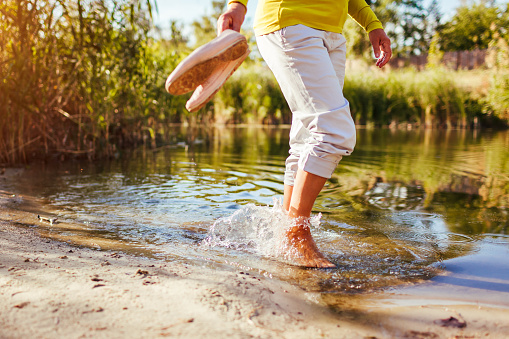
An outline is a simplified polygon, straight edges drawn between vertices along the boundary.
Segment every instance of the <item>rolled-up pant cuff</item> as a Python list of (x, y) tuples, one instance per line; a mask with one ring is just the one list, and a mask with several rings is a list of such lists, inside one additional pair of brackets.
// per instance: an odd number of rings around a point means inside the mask
[[(336, 155), (335, 160), (326, 159), (311, 154), (307, 154), (299, 159), (298, 168), (304, 170), (304, 171), (327, 179), (330, 179), (342, 157), (340, 155), (339, 159)], [(294, 170), (285, 170), (284, 185), (294, 186), (295, 177), (297, 172)]]
[(305, 171), (318, 176), (329, 179), (331, 177), (341, 158), (341, 156), (334, 156), (335, 160), (331, 160), (324, 158), (319, 157), (311, 154), (307, 154), (299, 160), (299, 168)]

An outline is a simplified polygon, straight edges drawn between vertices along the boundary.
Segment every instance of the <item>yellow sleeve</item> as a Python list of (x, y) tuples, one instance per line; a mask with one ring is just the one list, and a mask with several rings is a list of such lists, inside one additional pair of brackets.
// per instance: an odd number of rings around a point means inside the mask
[(247, 9), (247, 6), (248, 0), (230, 0), (229, 2), (228, 0), (228, 5), (232, 3), (239, 3), (243, 4)]
[(348, 3), (348, 14), (360, 25), (365, 29), (367, 33), (368, 33), (375, 29), (383, 29), (382, 23), (378, 19), (367, 3), (363, 0), (350, 0)]

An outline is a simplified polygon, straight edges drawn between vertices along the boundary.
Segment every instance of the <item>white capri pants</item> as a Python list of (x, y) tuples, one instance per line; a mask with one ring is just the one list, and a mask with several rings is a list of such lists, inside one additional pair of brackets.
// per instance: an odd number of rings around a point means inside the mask
[(346, 56), (346, 41), (342, 34), (313, 29), (301, 24), (287, 27), (269, 34), (257, 36), (257, 45), (262, 56), (274, 74), (292, 112), (292, 124), (290, 132), (290, 154), (286, 161), (286, 166), (284, 184), (293, 186), (298, 168), (321, 177), (330, 178), (342, 157), (351, 154), (356, 142), (355, 125), (351, 115), (348, 102), (343, 96)]

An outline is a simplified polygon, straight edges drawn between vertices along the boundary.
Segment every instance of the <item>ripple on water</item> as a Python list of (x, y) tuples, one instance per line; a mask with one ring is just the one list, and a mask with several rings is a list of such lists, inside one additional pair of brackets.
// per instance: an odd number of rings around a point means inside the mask
[(503, 244), (509, 244), (509, 235), (503, 234), (498, 234), (486, 233), (481, 236), (480, 236), (483, 240), (484, 241), (488, 243)]
[(445, 237), (450, 243), (468, 243), (473, 242), (476, 240), (475, 239), (469, 236), (461, 234), (453, 233), (447, 233), (446, 232)]

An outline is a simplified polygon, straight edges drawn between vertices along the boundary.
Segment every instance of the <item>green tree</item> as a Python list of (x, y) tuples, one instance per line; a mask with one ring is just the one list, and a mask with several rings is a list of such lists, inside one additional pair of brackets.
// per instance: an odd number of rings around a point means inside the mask
[(458, 8), (457, 12), (451, 20), (443, 25), (439, 32), (439, 40), (440, 48), (444, 51), (458, 51), (480, 49), (487, 49), (496, 35), (503, 34), (506, 29), (507, 22), (504, 22), (504, 16), (500, 8), (492, 1), (471, 2), (470, 5), (466, 4)]
[(399, 9), (398, 22), (396, 23), (397, 31), (396, 29), (397, 35), (395, 53), (397, 55), (411, 55), (420, 54), (428, 49), (425, 39), (426, 28), (424, 24), (424, 20), (426, 16), (425, 10), (421, 0), (403, 0), (399, 5)]

